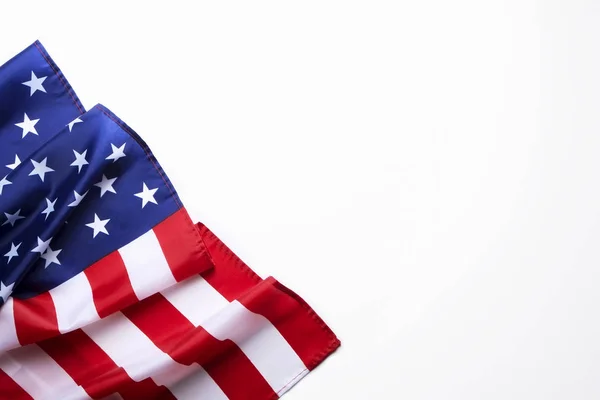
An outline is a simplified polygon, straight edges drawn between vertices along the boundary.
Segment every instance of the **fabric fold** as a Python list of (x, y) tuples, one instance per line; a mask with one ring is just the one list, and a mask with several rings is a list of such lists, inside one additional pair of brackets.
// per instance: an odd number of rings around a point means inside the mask
[[(264, 280), (259, 277), (204, 225), (198, 225), (198, 229), (214, 262), (214, 268), (153, 295), (102, 320), (72, 332), (39, 342), (34, 350), (8, 352), (4, 360), (0, 356), (0, 371), (9, 361), (21, 376), (15, 377), (31, 387), (28, 392), (50, 391), (58, 393), (51, 380), (36, 375), (36, 365), (46, 362), (64, 369), (74, 381), (68, 389), (61, 388), (60, 393), (77, 393), (80, 387), (92, 398), (102, 398), (116, 392), (125, 399), (148, 398), (196, 398), (199, 394), (212, 393), (211, 399), (272, 399), (279, 398), (339, 347), (340, 343), (336, 336), (316, 313), (296, 294), (271, 277)], [(138, 389), (147, 397), (135, 397)]]

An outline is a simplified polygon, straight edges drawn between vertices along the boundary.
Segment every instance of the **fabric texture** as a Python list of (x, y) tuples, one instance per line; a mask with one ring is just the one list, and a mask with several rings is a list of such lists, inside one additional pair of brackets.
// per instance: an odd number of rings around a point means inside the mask
[(38, 41), (0, 67), (0, 281), (0, 399), (272, 399), (279, 398), (341, 345), (338, 339), (317, 314), (299, 296), (273, 278), (261, 279), (203, 224), (194, 224), (162, 167), (139, 135), (106, 107), (98, 105), (86, 112), (68, 81)]

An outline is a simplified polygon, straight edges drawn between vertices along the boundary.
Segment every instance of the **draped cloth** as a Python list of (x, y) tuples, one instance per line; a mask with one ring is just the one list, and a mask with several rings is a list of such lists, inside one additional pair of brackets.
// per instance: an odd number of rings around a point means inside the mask
[(339, 347), (340, 341), (305, 301), (272, 277), (260, 278), (203, 224), (193, 223), (164, 170), (141, 137), (110, 110), (99, 104), (87, 112), (59, 68), (38, 41), (0, 67), (0, 296), (0, 399), (275, 399), (281, 396)]

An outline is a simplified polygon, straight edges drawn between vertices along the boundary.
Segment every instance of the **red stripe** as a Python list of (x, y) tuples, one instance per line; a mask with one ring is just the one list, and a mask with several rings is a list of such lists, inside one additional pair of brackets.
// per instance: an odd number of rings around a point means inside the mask
[(14, 316), (17, 336), (21, 345), (27, 345), (60, 334), (58, 327), (56, 312), (52, 298), (48, 291), (34, 297), (24, 300), (14, 299)]
[(257, 275), (239, 258), (218, 238), (204, 225), (198, 224), (197, 228), (206, 246), (213, 261), (215, 268), (212, 269), (202, 274), (203, 278), (224, 297), (230, 302), (236, 299), (245, 292), (251, 289), (263, 280)]
[(118, 367), (110, 357), (82, 330), (76, 330), (66, 334), (49, 339), (40, 343), (39, 346), (63, 368), (72, 378), (80, 386), (94, 399), (101, 399), (114, 393), (118, 392), (125, 400), (142, 398), (147, 399), (154, 398), (175, 399), (167, 388), (157, 385), (149, 378), (139, 382), (133, 381), (122, 368)]
[(302, 360), (308, 369), (313, 369), (341, 344), (332, 331), (301, 297), (272, 278), (262, 281), (259, 277), (204, 225), (198, 224), (197, 226), (214, 262), (215, 268), (202, 275), (211, 285), (230, 301), (237, 299), (252, 312), (265, 316), (274, 325)]
[(162, 250), (175, 278), (178, 282), (200, 273), (213, 267), (198, 232), (192, 222), (186, 210), (182, 208), (166, 219), (154, 227), (153, 230), (161, 246)]
[(231, 340), (221, 341), (211, 336), (207, 331), (200, 327), (196, 327), (188, 320), (167, 300), (160, 294), (156, 294), (135, 305), (124, 310), (124, 314), (164, 352), (168, 354), (176, 361), (185, 365), (190, 365), (195, 362), (202, 366), (227, 396), (230, 400), (278, 398), (266, 381), (243, 352)]
[(272, 278), (268, 278), (262, 283), (256, 286), (252, 291), (245, 294), (238, 299), (246, 308), (253, 312), (264, 316), (274, 325), (302, 360), (308, 369), (313, 369), (327, 356), (339, 347), (340, 343), (336, 336), (314, 311), (296, 294)]
[(94, 302), (99, 316), (103, 318), (129, 305), (136, 303), (138, 300), (132, 287), (130, 281), (125, 265), (118, 251), (112, 253), (95, 263), (84, 271), (90, 283), (92, 289)]
[(10, 377), (4, 371), (0, 370), (0, 397), (4, 399), (19, 400), (33, 400), (33, 398), (20, 386)]

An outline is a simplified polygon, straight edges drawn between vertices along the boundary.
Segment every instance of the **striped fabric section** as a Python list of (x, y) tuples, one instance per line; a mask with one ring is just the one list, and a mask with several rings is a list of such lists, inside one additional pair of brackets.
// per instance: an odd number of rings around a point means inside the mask
[(181, 209), (155, 227), (117, 251), (110, 254), (56, 288), (29, 299), (10, 299), (0, 310), (0, 352), (39, 341), (72, 331), (92, 323), (151, 295), (212, 267), (210, 259), (199, 237), (197, 232), (183, 232), (181, 227), (192, 226), (185, 209)]
[[(102, 319), (68, 333), (6, 352), (0, 359), (0, 387), (9, 390), (13, 399), (53, 399), (58, 397), (72, 399), (135, 398), (236, 400), (241, 399), (275, 399), (281, 396), (339, 346), (338, 339), (302, 299), (272, 278), (263, 280), (256, 275), (205, 227), (200, 225), (198, 229), (213, 261), (214, 268), (168, 287)], [(138, 291), (136, 284), (148, 278), (130, 278), (130, 291), (138, 298), (143, 296), (144, 290)], [(152, 270), (162, 275), (165, 271), (156, 267), (169, 257), (153, 254), (160, 262), (152, 262)], [(121, 255), (125, 271), (129, 271), (128, 256)], [(136, 263), (153, 260), (149, 258), (136, 258)], [(58, 320), (73, 322), (66, 314)], [(85, 310), (80, 318), (90, 318)]]

